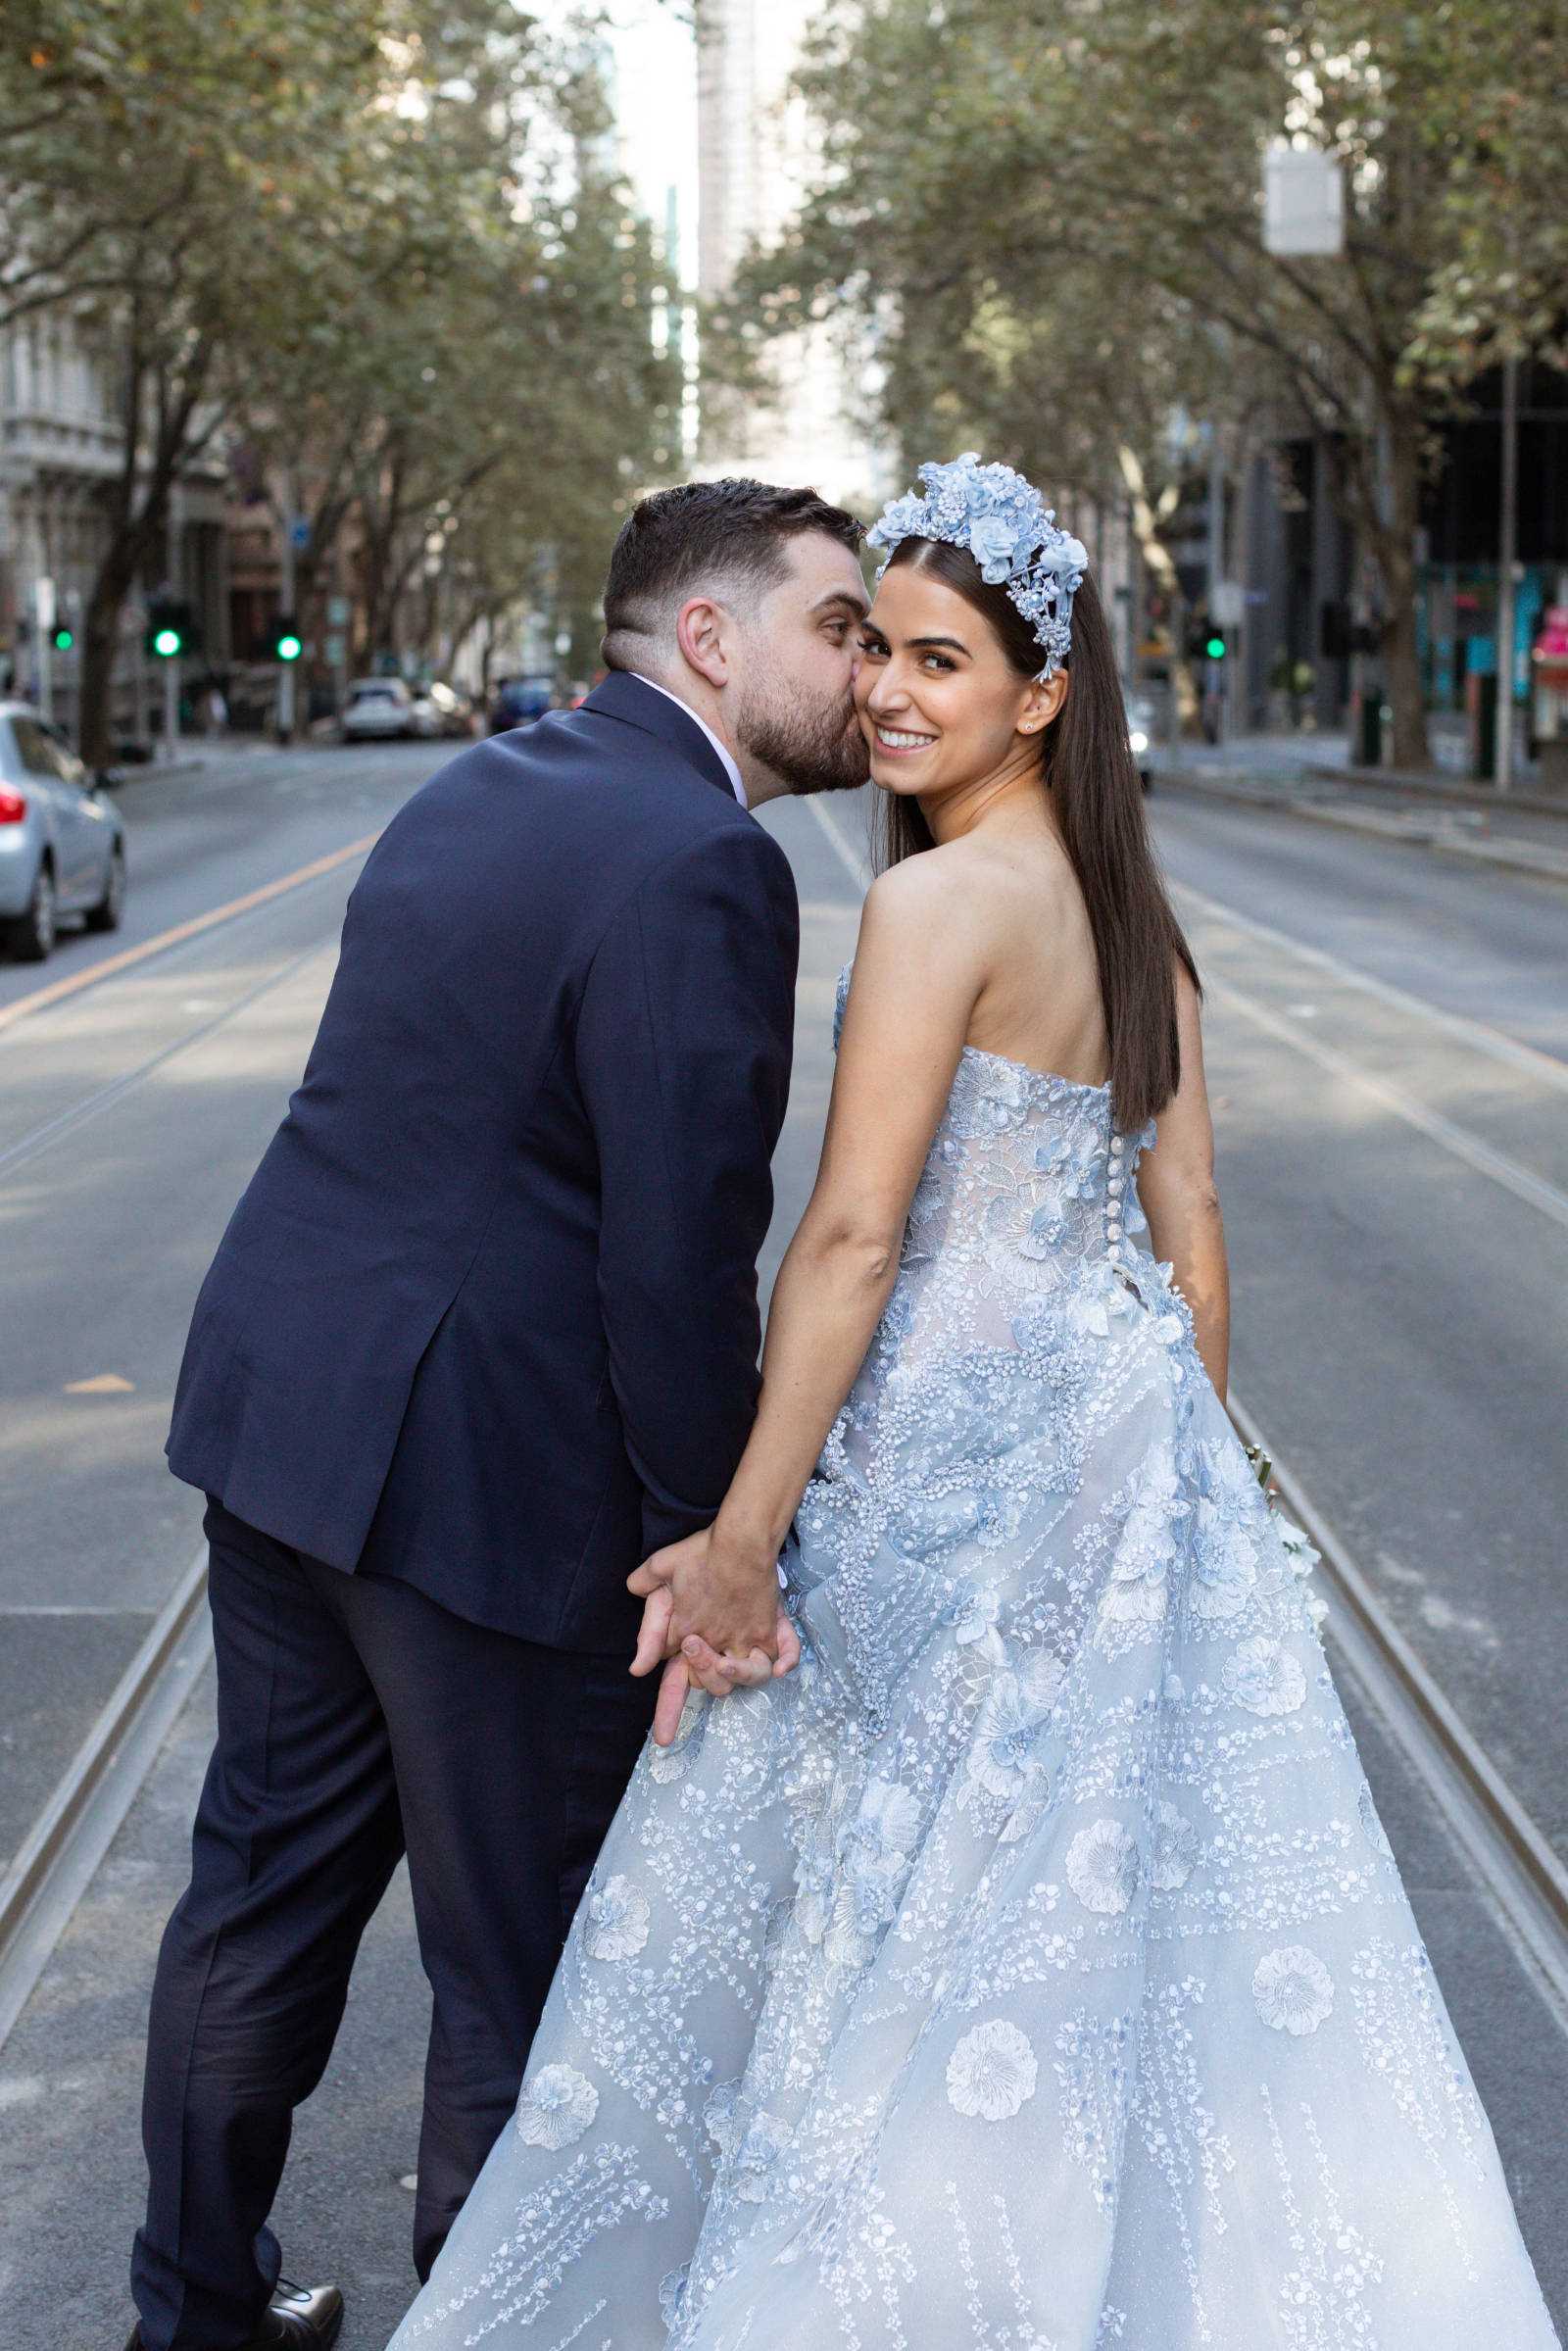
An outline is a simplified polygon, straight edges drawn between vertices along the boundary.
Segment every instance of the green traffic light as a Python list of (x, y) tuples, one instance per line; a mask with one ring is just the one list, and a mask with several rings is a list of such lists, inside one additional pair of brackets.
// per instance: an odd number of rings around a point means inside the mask
[(74, 633), (69, 626), (62, 625), (55, 630), (53, 636), (53, 643), (56, 649), (63, 652), (71, 650), (74, 644)]
[(283, 634), (276, 640), (276, 657), (283, 662), (291, 662), (299, 659), (303, 650), (302, 641), (296, 634)]
[(180, 653), (182, 645), (181, 636), (175, 628), (166, 626), (158, 630), (153, 641), (153, 648), (156, 655), (164, 659), (172, 659)]
[(1208, 658), (1214, 661), (1224, 659), (1227, 649), (1225, 640), (1218, 636), (1211, 636), (1207, 641), (1205, 649)]

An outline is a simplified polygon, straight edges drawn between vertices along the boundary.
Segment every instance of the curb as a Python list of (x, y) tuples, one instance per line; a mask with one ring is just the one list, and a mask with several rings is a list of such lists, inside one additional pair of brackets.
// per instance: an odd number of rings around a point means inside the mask
[(1568, 853), (1532, 843), (1476, 840), (1444, 821), (1441, 810), (1430, 816), (1307, 798), (1287, 788), (1272, 791), (1186, 770), (1155, 770), (1155, 787), (1259, 808), (1412, 846), (1459, 856), (1500, 869), (1568, 885)]
[(1370, 787), (1402, 796), (1412, 804), (1427, 803), (1437, 808), (1456, 807), (1488, 812), (1507, 810), (1545, 815), (1568, 822), (1568, 799), (1532, 791), (1510, 791), (1503, 797), (1471, 780), (1456, 779), (1451, 783), (1410, 773), (1363, 766), (1336, 766), (1324, 763), (1305, 763), (1299, 771), (1303, 777), (1352, 786)]

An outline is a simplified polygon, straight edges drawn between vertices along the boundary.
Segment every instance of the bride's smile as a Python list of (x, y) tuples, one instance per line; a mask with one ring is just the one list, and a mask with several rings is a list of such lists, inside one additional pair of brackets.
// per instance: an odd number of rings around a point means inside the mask
[(949, 839), (968, 830), (980, 813), (1015, 788), (1035, 801), (1042, 734), (1066, 695), (1066, 672), (1048, 682), (1020, 675), (972, 605), (928, 568), (908, 563), (887, 570), (871, 612), (861, 627), (855, 682), (856, 704), (870, 759), (872, 781), (887, 793), (915, 797), (935, 839)]

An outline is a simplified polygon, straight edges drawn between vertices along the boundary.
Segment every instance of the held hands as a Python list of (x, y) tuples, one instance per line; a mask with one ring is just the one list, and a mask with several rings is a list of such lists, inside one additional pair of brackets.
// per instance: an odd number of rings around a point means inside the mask
[(628, 1589), (646, 1601), (632, 1672), (643, 1676), (666, 1660), (653, 1727), (656, 1743), (667, 1746), (673, 1740), (689, 1687), (700, 1687), (715, 1696), (726, 1696), (739, 1687), (757, 1687), (795, 1668), (800, 1658), (800, 1641), (780, 1602), (773, 1556), (744, 1551), (710, 1529), (655, 1552), (628, 1580)]

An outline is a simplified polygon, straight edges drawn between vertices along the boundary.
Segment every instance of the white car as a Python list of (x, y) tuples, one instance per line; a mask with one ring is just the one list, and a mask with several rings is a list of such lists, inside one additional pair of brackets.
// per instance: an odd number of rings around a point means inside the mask
[(445, 681), (435, 680), (415, 693), (411, 710), (416, 732), (423, 739), (466, 738), (472, 734), (473, 724), (471, 705)]
[(405, 680), (396, 677), (376, 677), (353, 683), (340, 724), (343, 742), (414, 738), (419, 731), (413, 693)]

